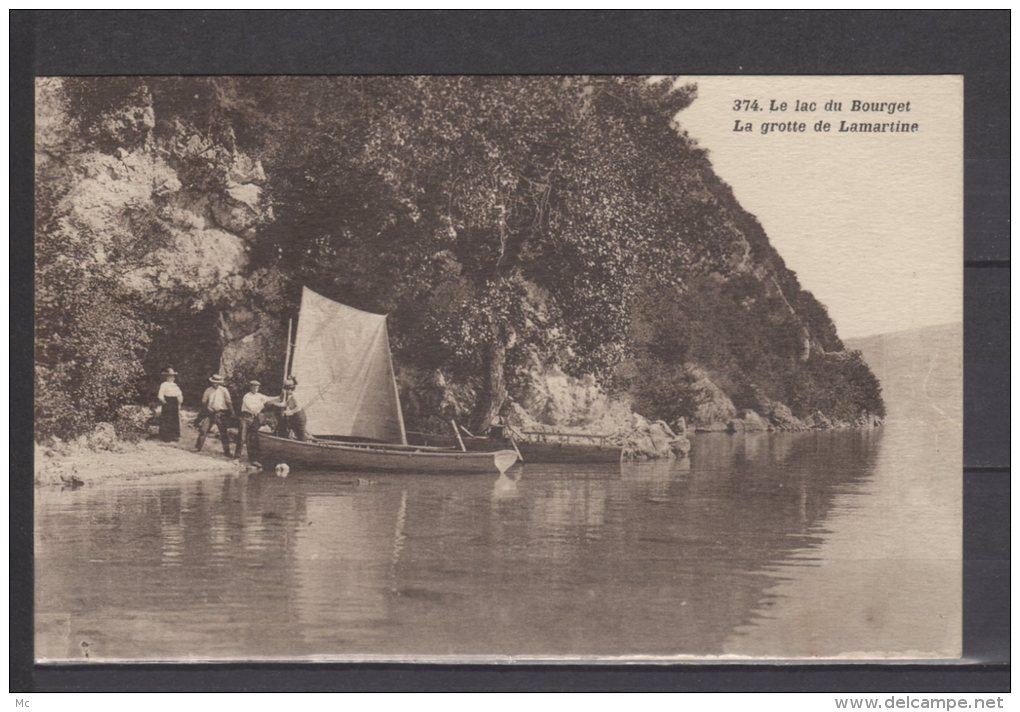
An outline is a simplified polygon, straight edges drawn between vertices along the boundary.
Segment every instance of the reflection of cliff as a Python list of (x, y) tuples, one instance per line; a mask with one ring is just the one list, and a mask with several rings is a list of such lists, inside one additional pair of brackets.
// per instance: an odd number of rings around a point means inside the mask
[[(881, 433), (871, 432), (739, 436), (707, 435), (697, 438), (689, 476), (675, 477), (667, 494), (656, 493), (660, 480), (623, 482), (632, 489), (632, 498), (644, 506), (621, 528), (621, 576), (640, 582), (647, 602), (639, 606), (626, 596), (617, 603), (622, 630), (642, 630), (651, 644), (634, 635), (633, 652), (718, 653), (729, 629), (752, 618), (768, 603), (766, 590), (774, 584), (774, 566), (798, 551), (817, 548), (835, 497), (868, 477), (874, 465)], [(640, 557), (626, 556), (625, 551), (640, 552)]]
[[(960, 475), (962, 451), (962, 327), (948, 324), (848, 341), (848, 347), (861, 350), (882, 382), (888, 413), (872, 474), (861, 488), (838, 486), (824, 521), (826, 534), (820, 547), (813, 546), (777, 562), (775, 584), (766, 594), (776, 605), (760, 607), (755, 625), (739, 626), (724, 645), (726, 652), (743, 655), (854, 656), (860, 657), (953, 658), (960, 655), (962, 573)], [(804, 556), (817, 557), (826, 565), (804, 569), (796, 566)], [(852, 461), (854, 453), (842, 453)]]
[(297, 473), (286, 479), (257, 475), (161, 485), (43, 493), (38, 518), (39, 651), (45, 657), (81, 657), (75, 646), (84, 638), (94, 643), (95, 657), (242, 658), (369, 655), (660, 655), (720, 653), (729, 632), (766, 610), (777, 564), (806, 559), (819, 542), (836, 496), (852, 496), (871, 475), (883, 431), (698, 436), (691, 462), (596, 468), (528, 466), (516, 478), (383, 476), (371, 481), (324, 473)]
[(398, 588), (413, 594), (395, 602), (394, 612), (408, 628), (403, 639), (390, 645), (410, 645), (414, 653), (560, 655), (718, 653), (732, 628), (757, 616), (774, 581), (773, 564), (818, 545), (832, 500), (869, 476), (881, 437), (880, 431), (759, 436), (704, 436), (705, 446), (689, 468), (656, 464), (595, 471), (526, 468), (514, 499), (490, 498), (485, 512), (478, 511), (485, 490), (476, 482), (440, 496), (423, 484), (410, 490), (407, 503), (406, 547), (396, 572)]
[[(302, 502), (274, 489), (275, 482), (251, 478), (225, 478), (216, 480), (176, 482), (141, 488), (132, 487), (48, 493), (37, 509), (37, 568), (38, 656), (81, 658), (80, 640), (90, 640), (93, 658), (167, 659), (178, 657), (221, 657), (272, 654), (273, 640), (292, 628), (297, 615), (289, 592), (294, 583), (280, 566), (293, 556), (293, 537), (284, 522), (302, 518)], [(272, 611), (264, 620), (252, 620), (251, 610)]]

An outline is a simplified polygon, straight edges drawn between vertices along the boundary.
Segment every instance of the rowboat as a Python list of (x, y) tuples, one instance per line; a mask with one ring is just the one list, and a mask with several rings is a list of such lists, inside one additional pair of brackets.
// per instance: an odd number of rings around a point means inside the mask
[(331, 300), (305, 287), (303, 291), (292, 359), (288, 350), (283, 373), (297, 379), (300, 388), (295, 394), (305, 414), (308, 440), (296, 440), (261, 431), (256, 434), (263, 464), (273, 465), (283, 463), (327, 470), (355, 470), (413, 473), (503, 473), (519, 460), (516, 451), (506, 448), (473, 453), (463, 448), (408, 443), (391, 357), (385, 315), (368, 313)]
[(259, 432), (259, 444), (261, 456), (265, 462), (273, 465), (282, 462), (314, 469), (418, 473), (469, 474), (502, 474), (516, 463), (518, 456), (513, 450), (500, 450), (481, 452), (463, 452), (447, 447), (430, 447), (331, 440), (300, 441)]
[[(623, 448), (608, 436), (544, 431), (513, 430), (509, 435), (495, 427), (489, 436), (462, 435), (460, 439), (468, 451), (490, 451), (503, 447), (516, 447), (524, 463), (620, 463), (622, 456)], [(422, 445), (446, 447), (453, 446), (457, 441), (453, 436), (408, 432), (409, 441)]]
[(517, 445), (525, 462), (560, 463), (621, 463), (623, 447), (616, 445), (592, 443), (583, 443), (558, 440), (518, 440)]

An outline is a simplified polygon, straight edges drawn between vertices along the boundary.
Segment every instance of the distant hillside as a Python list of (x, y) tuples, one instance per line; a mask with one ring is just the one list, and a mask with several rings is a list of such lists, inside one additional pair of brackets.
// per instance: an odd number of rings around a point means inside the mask
[(923, 419), (931, 416), (932, 412), (959, 421), (962, 416), (962, 382), (963, 324), (947, 324), (846, 340), (847, 347), (861, 351), (872, 370), (880, 380), (890, 419), (903, 420)]

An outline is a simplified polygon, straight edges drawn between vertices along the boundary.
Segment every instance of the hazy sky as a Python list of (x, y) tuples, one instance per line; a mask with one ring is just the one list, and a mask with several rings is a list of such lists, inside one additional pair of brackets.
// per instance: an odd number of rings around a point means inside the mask
[[(804, 286), (826, 304), (842, 338), (854, 337), (962, 320), (962, 218), (963, 212), (962, 77), (933, 76), (925, 77), (683, 77), (698, 84), (698, 98), (677, 120), (708, 152), (718, 174), (732, 186), (739, 203), (761, 221), (771, 241)], [(837, 133), (840, 122), (903, 122), (919, 124), (918, 133)], [(874, 102), (910, 102), (910, 110), (891, 114), (850, 112), (851, 100)], [(760, 133), (764, 121), (805, 121), (807, 133)], [(761, 111), (734, 111), (734, 101), (757, 99)], [(816, 111), (794, 112), (794, 101), (817, 102)], [(787, 112), (769, 112), (770, 99), (789, 102)], [(812, 129), (818, 119), (832, 124), (830, 133), (815, 133)], [(736, 119), (753, 122), (753, 131), (733, 131)], [(828, 112), (823, 109), (828, 99), (842, 102), (842, 112)]]

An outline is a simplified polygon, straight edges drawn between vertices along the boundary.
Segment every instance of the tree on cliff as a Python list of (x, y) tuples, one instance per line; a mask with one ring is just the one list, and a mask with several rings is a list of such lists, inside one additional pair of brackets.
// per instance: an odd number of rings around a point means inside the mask
[[(829, 317), (772, 249), (759, 223), (742, 210), (701, 151), (676, 123), (676, 116), (694, 98), (694, 88), (635, 77), (386, 77), (300, 78), (53, 79), (41, 103), (37, 285), (39, 422), (52, 433), (80, 430), (130, 395), (141, 374), (157, 368), (167, 349), (206, 343), (208, 351), (186, 367), (204, 375), (206, 360), (215, 358), (237, 377), (277, 369), (283, 346), (271, 340), (295, 308), (302, 284), (359, 308), (390, 314), (397, 362), (437, 372), (468, 394), (459, 410), (484, 429), (537, 364), (557, 364), (572, 375), (593, 374), (605, 386), (630, 391), (654, 418), (681, 415), (692, 409), (688, 364), (702, 364), (733, 398), (746, 391), (808, 407), (878, 412), (882, 398), (861, 373), (824, 355), (843, 349)], [(111, 370), (80, 391), (83, 371), (98, 362)], [(115, 323), (124, 336), (94, 349)], [(184, 323), (196, 332), (182, 341), (170, 327)], [(80, 413), (75, 425), (55, 413)]]
[(294, 101), (282, 108), (290, 130), (267, 163), (275, 168), (269, 187), (277, 217), (268, 231), (268, 255), (297, 280), (362, 308), (394, 313), (397, 349), (454, 371), (451, 376), (478, 380), (475, 424), (482, 429), (497, 415), (507, 396), (508, 369), (526, 368), (531, 352), (562, 362), (572, 373), (595, 373), (607, 381), (625, 350), (629, 300), (637, 283), (653, 272), (672, 280), (687, 252), (670, 227), (683, 222), (675, 198), (684, 194), (677, 181), (654, 179), (665, 142), (687, 145), (672, 126), (673, 116), (692, 100), (692, 90), (638, 79), (536, 77), (507, 81), (495, 78), (350, 79), (342, 92), (311, 92), (307, 84), (295, 93), (304, 98), (295, 123)]

